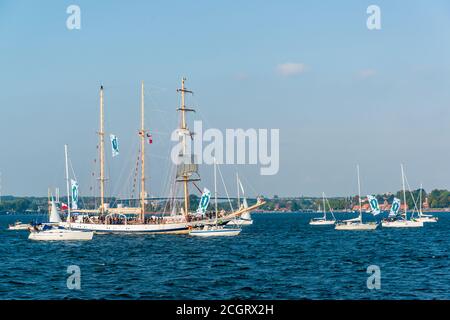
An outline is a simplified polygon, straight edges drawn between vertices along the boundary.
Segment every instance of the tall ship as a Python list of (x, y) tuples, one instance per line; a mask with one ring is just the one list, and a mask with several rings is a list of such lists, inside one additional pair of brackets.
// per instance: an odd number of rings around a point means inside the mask
[[(226, 210), (222, 209), (216, 218), (212, 211), (208, 211), (210, 192), (204, 187), (198, 210), (192, 210), (190, 205), (189, 188), (192, 183), (200, 193), (201, 191), (198, 185), (200, 178), (194, 156), (187, 152), (187, 139), (191, 139), (194, 133), (189, 130), (187, 124), (186, 113), (196, 111), (186, 107), (185, 101), (186, 94), (193, 94), (185, 86), (185, 78), (182, 78), (181, 87), (177, 91), (181, 96), (181, 104), (177, 110), (180, 114), (180, 125), (178, 129), (178, 133), (182, 148), (179, 154), (180, 160), (177, 165), (175, 178), (171, 182), (173, 191), (167, 199), (166, 209), (160, 212), (147, 212), (147, 200), (145, 168), (145, 150), (146, 140), (150, 133), (145, 129), (144, 82), (141, 83), (141, 99), (140, 106), (141, 120), (139, 133), (140, 143), (139, 157), (140, 165), (140, 181), (139, 206), (127, 206), (119, 205), (112, 207), (105, 199), (105, 141), (104, 118), (104, 90), (102, 85), (100, 89), (100, 128), (98, 133), (99, 139), (99, 152), (100, 174), (99, 178), (100, 190), (100, 206), (95, 209), (80, 209), (72, 208), (73, 215), (68, 217), (60, 226), (74, 230), (87, 230), (99, 233), (163, 233), (184, 234), (193, 228), (203, 227), (207, 225), (223, 225), (260, 207), (265, 203), (262, 198), (258, 198), (255, 204), (248, 206), (241, 206), (235, 209)], [(183, 195), (180, 199), (175, 195), (181, 184)], [(180, 204), (178, 200), (183, 200)]]

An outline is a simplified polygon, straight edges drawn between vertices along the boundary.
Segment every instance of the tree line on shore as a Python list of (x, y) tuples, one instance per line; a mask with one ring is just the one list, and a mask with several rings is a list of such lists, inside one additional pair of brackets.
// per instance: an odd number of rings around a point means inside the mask
[[(271, 198), (265, 198), (266, 204), (260, 208), (267, 211), (276, 211), (280, 210), (287, 211), (314, 211), (322, 207), (322, 198), (316, 197), (294, 197), (284, 198), (276, 195)], [(48, 197), (26, 197), (2, 196), (0, 199), (0, 212), (48, 212)], [(450, 191), (441, 189), (435, 189), (428, 193), (423, 189), (418, 189), (410, 192), (406, 191), (406, 201), (409, 208), (413, 209), (415, 205), (419, 206), (420, 193), (422, 193), (421, 197), (430, 209), (434, 209), (450, 208)], [(359, 203), (358, 195), (349, 197), (331, 197), (326, 199), (333, 210), (350, 210)], [(403, 201), (403, 191), (398, 192), (375, 195), (380, 204), (386, 203), (391, 204), (394, 198), (397, 197)], [(93, 197), (80, 197), (79, 206), (83, 208), (99, 208), (99, 198)], [(164, 210), (166, 203), (165, 201), (148, 201), (147, 208), (148, 212)], [(197, 195), (190, 195), (190, 210), (196, 210), (200, 199)], [(229, 209), (230, 202), (221, 200), (219, 204), (219, 209)], [(105, 201), (113, 206), (119, 202), (116, 198), (107, 198)], [(125, 205), (138, 205), (137, 199), (129, 201)], [(237, 209), (237, 199), (230, 199), (231, 205)], [(250, 205), (256, 202), (256, 199), (248, 199)], [(62, 197), (61, 202), (67, 203), (66, 199)], [(365, 197), (361, 200), (365, 201)]]

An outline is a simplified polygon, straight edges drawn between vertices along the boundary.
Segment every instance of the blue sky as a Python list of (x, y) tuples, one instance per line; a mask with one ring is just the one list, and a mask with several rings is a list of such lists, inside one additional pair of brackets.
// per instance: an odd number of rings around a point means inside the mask
[[(175, 91), (183, 75), (196, 93), (190, 103), (199, 109), (197, 119), (203, 119), (208, 126), (219, 128), (280, 128), (280, 172), (274, 176), (260, 176), (258, 166), (226, 166), (222, 168), (231, 181), (234, 170), (239, 170), (249, 185), (249, 193), (288, 195), (348, 195), (356, 192), (355, 164), (360, 163), (363, 193), (395, 191), (401, 187), (400, 162), (405, 164), (409, 181), (414, 188), (422, 181), (426, 189), (450, 187), (450, 142), (450, 47), (450, 4), (446, 1), (291, 1), (57, 1), (0, 1), (0, 170), (3, 174), (3, 193), (18, 195), (45, 195), (49, 186), (63, 186), (63, 144), (69, 144), (71, 160), (83, 194), (89, 194), (98, 126), (98, 89), (101, 83), (105, 86), (106, 131), (119, 135), (122, 156), (108, 162), (108, 193), (127, 193), (137, 145), (139, 82), (145, 80), (147, 91), (147, 125), (154, 133), (155, 143), (148, 149), (150, 185), (151, 194), (162, 195), (167, 175), (167, 156), (170, 149), (169, 134), (177, 123), (175, 110), (179, 102)], [(366, 28), (366, 9), (371, 3), (381, 7), (382, 30), (370, 31)], [(66, 7), (75, 3), (81, 7), (81, 30), (66, 29)], [(303, 66), (297, 74), (283, 75), (276, 69), (287, 62)], [(202, 168), (206, 186), (211, 184), (211, 168)]]

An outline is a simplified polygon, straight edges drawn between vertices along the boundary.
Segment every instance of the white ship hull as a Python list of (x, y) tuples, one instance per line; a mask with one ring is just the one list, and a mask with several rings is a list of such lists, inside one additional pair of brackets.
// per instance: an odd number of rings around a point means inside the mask
[(401, 220), (399, 221), (382, 221), (382, 227), (393, 228), (404, 228), (419, 227), (423, 227), (423, 222), (421, 221)]
[[(150, 224), (112, 224), (80, 223), (74, 222), (70, 223), (70, 228), (74, 230), (78, 230), (91, 231), (98, 233), (188, 233), (188, 227), (187, 223), (172, 223)], [(68, 222), (64, 222), (59, 225), (67, 229), (69, 226)]]
[(330, 225), (334, 225), (335, 223), (335, 221), (333, 220), (311, 220), (309, 223), (309, 225), (319, 226)]
[(368, 223), (352, 223), (348, 224), (336, 224), (335, 229), (338, 230), (375, 230), (378, 226), (378, 224)]
[(30, 233), (28, 239), (32, 240), (45, 241), (72, 241), (91, 240), (93, 237), (93, 232), (78, 231), (74, 230), (58, 229), (50, 229), (52, 230), (40, 231), (34, 231)]

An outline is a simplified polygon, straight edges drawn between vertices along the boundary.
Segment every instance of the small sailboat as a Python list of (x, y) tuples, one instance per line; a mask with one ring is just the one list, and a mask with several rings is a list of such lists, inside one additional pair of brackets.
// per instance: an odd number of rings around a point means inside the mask
[(336, 223), (335, 229), (338, 230), (374, 230), (379, 226), (377, 225), (379, 224), (370, 222), (368, 223), (363, 223), (362, 216), (362, 208), (361, 195), (360, 180), (359, 165), (357, 165), (358, 188), (359, 198), (359, 215), (357, 218), (341, 221)]
[[(247, 209), (248, 205), (247, 200), (245, 196), (245, 192), (242, 184), (239, 178), (239, 174), (236, 174), (237, 182), (237, 188), (238, 196), (237, 200), (238, 204), (238, 208), (243, 209)], [(253, 222), (250, 211), (246, 211), (239, 217), (230, 221), (227, 225), (234, 225), (238, 226), (247, 225), (251, 225), (254, 223)], [(242, 205), (240, 202), (240, 191), (242, 191), (243, 199)]]
[(217, 164), (214, 158), (214, 181), (215, 195), (214, 193), (215, 201), (215, 225), (206, 225), (202, 228), (194, 229), (189, 229), (189, 235), (201, 237), (222, 236), (234, 236), (239, 235), (242, 229), (240, 228), (229, 228), (222, 226), (218, 225), (218, 217), (217, 194)]
[(323, 209), (324, 207), (323, 213), (323, 217), (318, 218), (314, 218), (310, 220), (309, 224), (312, 225), (318, 226), (329, 225), (334, 225), (336, 222), (336, 220), (331, 207), (328, 201), (327, 200), (328, 204), (330, 211), (330, 212), (333, 218), (331, 220), (327, 220), (326, 211), (326, 201), (325, 194), (324, 191), (322, 195), (323, 197)]
[(17, 221), (13, 224), (11, 224), (8, 226), (8, 230), (18, 231), (19, 230), (28, 230), (31, 225), (32, 224), (27, 224), (21, 222), (21, 221)]
[(58, 226), (61, 221), (60, 217), (57, 211), (55, 203), (52, 198), (50, 218), (50, 224), (45, 224), (40, 227), (38, 226), (34, 226), (30, 228), (30, 234), (28, 239), (32, 240), (49, 241), (74, 240), (91, 240), (93, 237), (93, 231), (85, 231), (73, 230), (70, 228), (71, 214), (70, 196), (69, 185), (68, 164), (67, 149), (67, 145), (65, 145), (65, 152), (66, 174), (67, 189), (68, 205), (68, 214), (67, 219), (69, 227), (67, 229)]
[(419, 205), (418, 218), (415, 219), (418, 221), (420, 221), (424, 223), (434, 223), (438, 221), (438, 218), (432, 215), (424, 214), (423, 211), (423, 205), (422, 200), (423, 202), (422, 195), (423, 190), (422, 187), (422, 183), (420, 187), (419, 200)]
[(45, 226), (41, 229), (32, 229), (28, 238), (28, 239), (32, 240), (51, 241), (72, 240), (70, 241), (77, 240), (79, 241), (84, 240), (91, 240), (93, 237), (93, 232), (80, 231), (67, 229), (56, 227), (51, 227), (47, 225), (43, 225)]
[(382, 227), (393, 228), (404, 228), (419, 227), (423, 227), (423, 222), (418, 220), (414, 219), (412, 213), (410, 219), (408, 219), (407, 214), (406, 190), (405, 183), (405, 178), (403, 165), (401, 164), (402, 179), (402, 183), (404, 203), (404, 211), (403, 215), (399, 214), (401, 201), (400, 199), (394, 198), (390, 213), (387, 219), (383, 220), (381, 224)]

